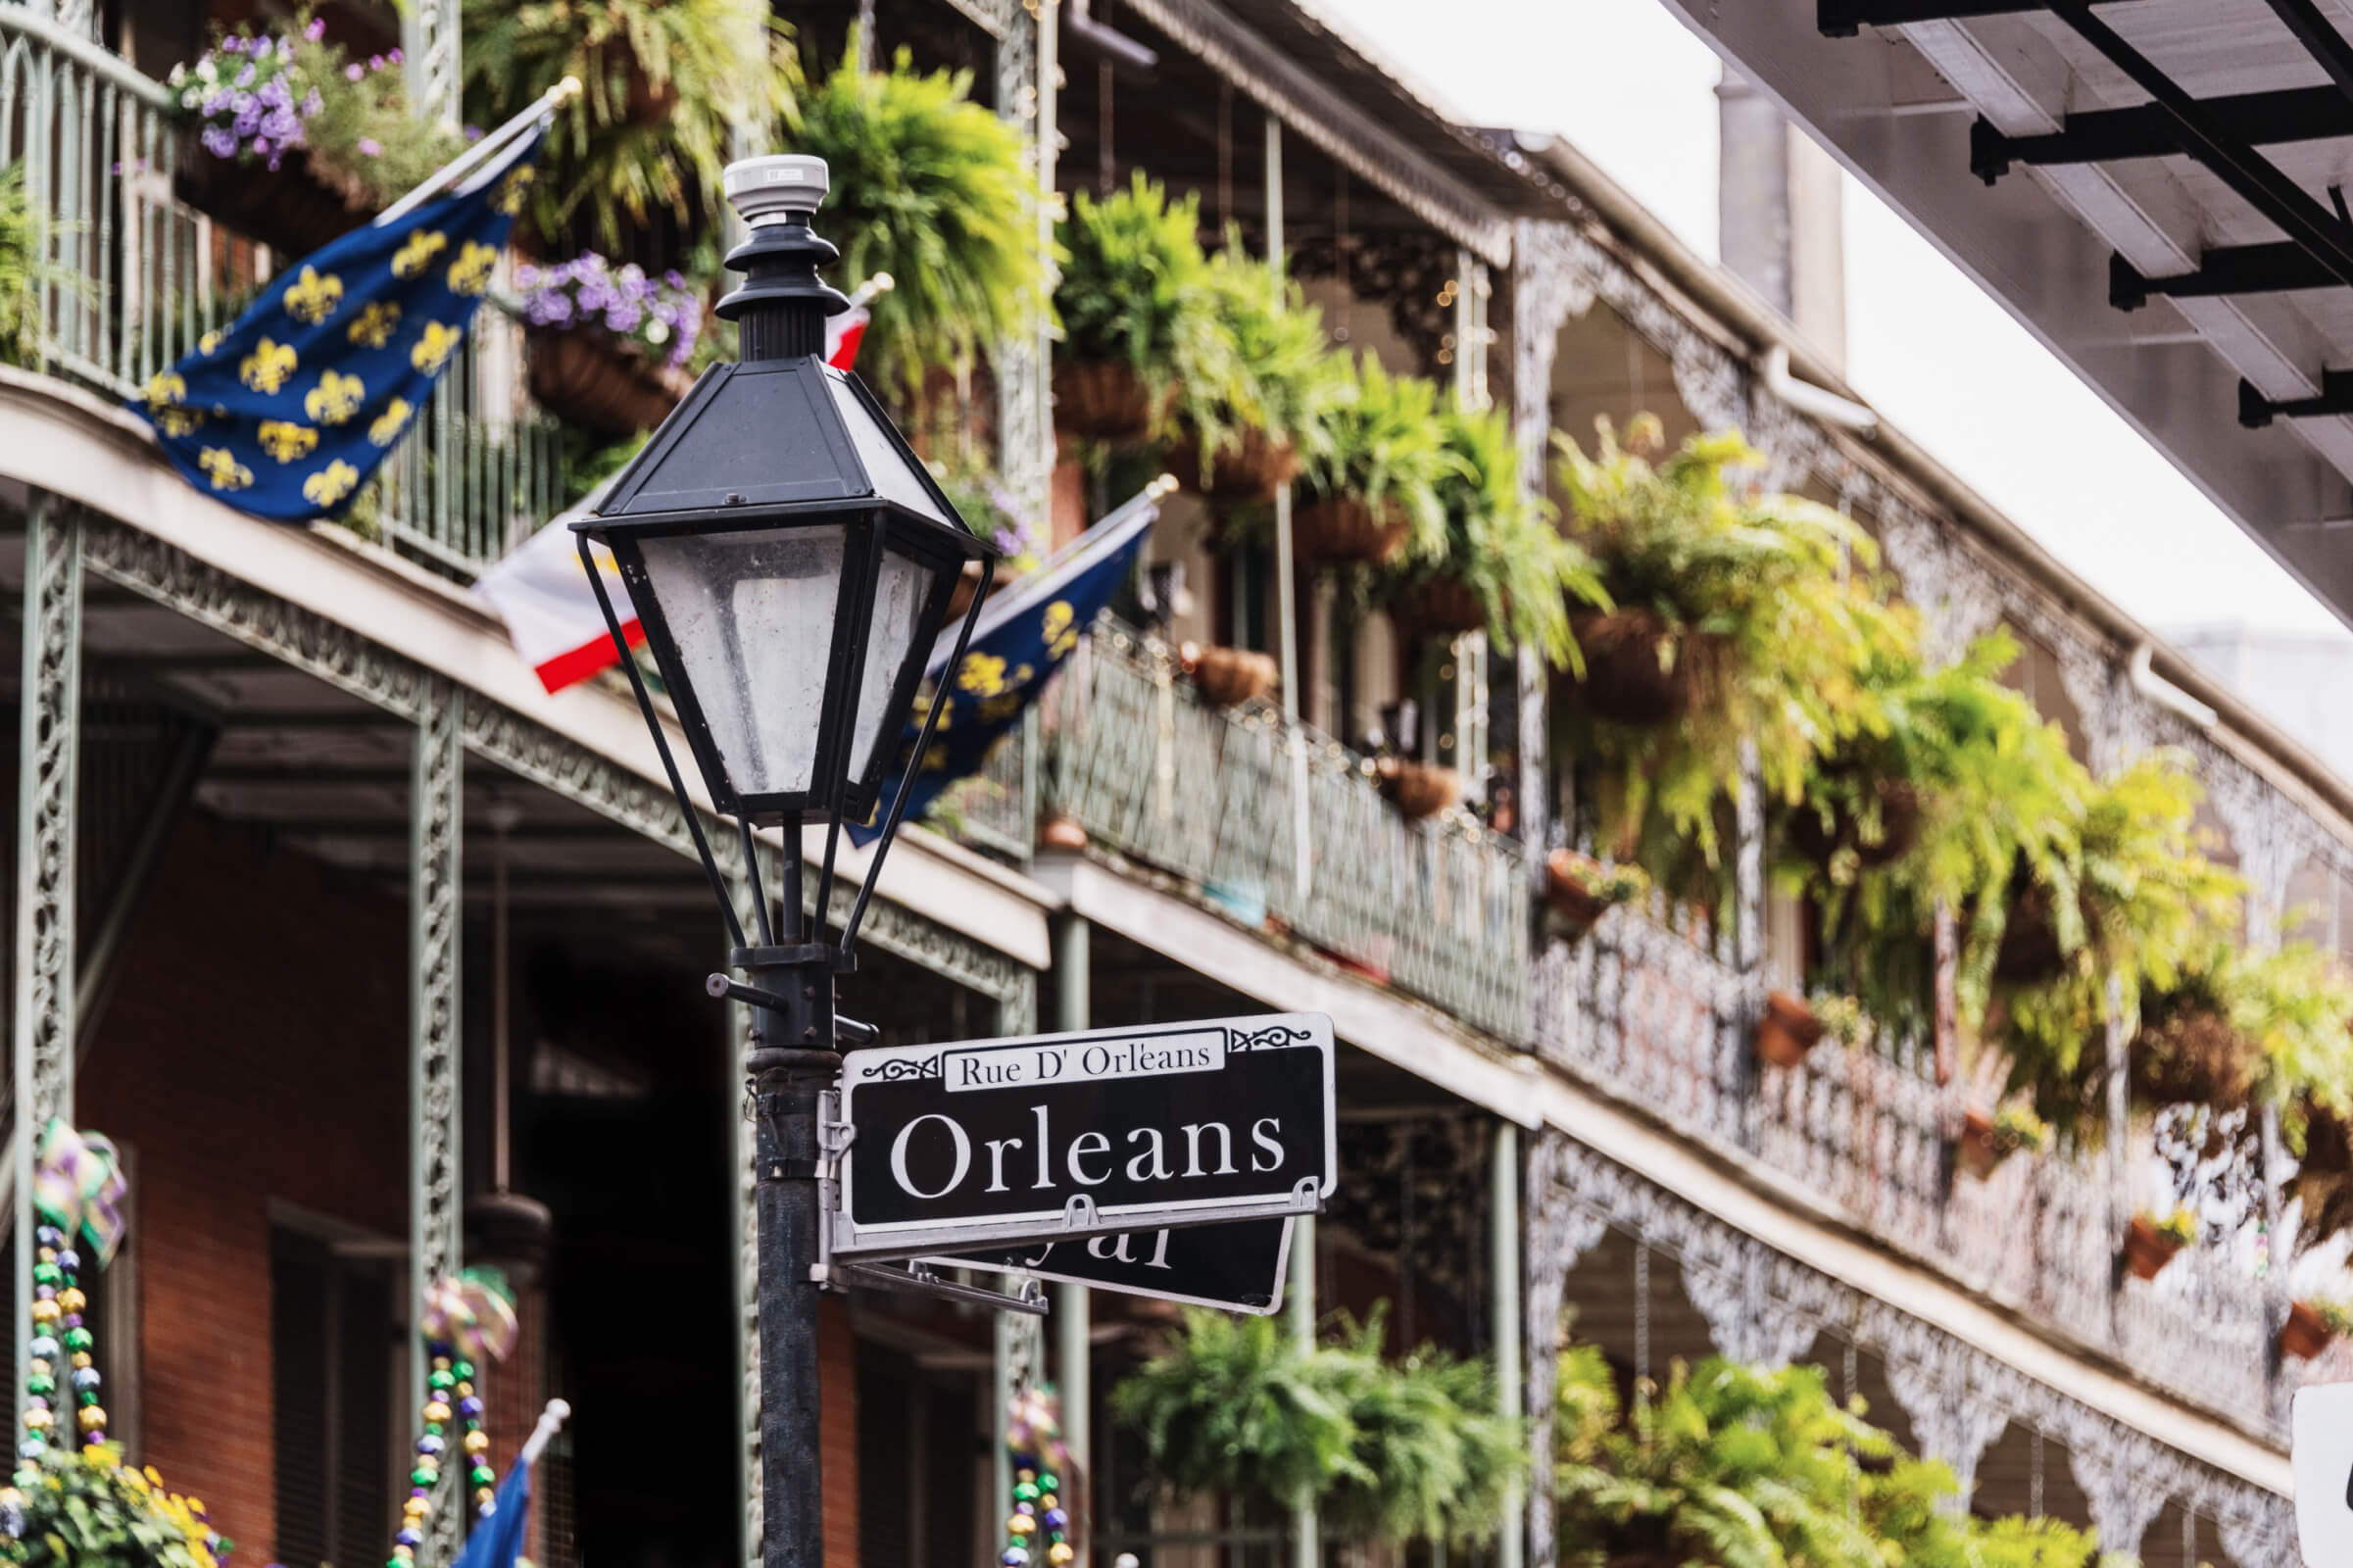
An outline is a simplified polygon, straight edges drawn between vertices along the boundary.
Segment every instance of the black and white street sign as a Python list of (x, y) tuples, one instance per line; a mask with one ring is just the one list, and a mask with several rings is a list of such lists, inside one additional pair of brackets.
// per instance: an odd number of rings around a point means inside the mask
[(1315, 1212), (1336, 1184), (1337, 1166), (1332, 1029), (1323, 1014), (1287, 1014), (953, 1044), (853, 1051), (844, 1057), (837, 1125), (827, 1135), (840, 1153), (831, 1251), (835, 1256), (930, 1255), (1101, 1234)]
[(1071, 1282), (1121, 1293), (1261, 1315), (1280, 1310), (1293, 1225), (1289, 1218), (1275, 1218), (1098, 1236), (1076, 1241), (1049, 1241), (1013, 1249), (959, 1253), (940, 1261), (964, 1266), (1024, 1271), (1038, 1278)]
[(2353, 1561), (2353, 1383), (2309, 1386), (2296, 1392), (2292, 1404), (2291, 1468), (2299, 1548), (2306, 1568), (2342, 1568)]

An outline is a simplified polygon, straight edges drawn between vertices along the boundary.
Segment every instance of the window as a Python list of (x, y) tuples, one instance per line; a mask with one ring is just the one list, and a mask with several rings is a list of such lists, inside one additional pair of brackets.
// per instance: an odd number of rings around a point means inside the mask
[(381, 1558), (395, 1526), (394, 1466), (402, 1452), (392, 1434), (400, 1415), (394, 1393), (403, 1343), (395, 1306), (394, 1270), (386, 1260), (344, 1256), (331, 1241), (282, 1224), (272, 1228), (270, 1250), (274, 1463), (277, 1559), (291, 1568), (329, 1564), (368, 1568)]

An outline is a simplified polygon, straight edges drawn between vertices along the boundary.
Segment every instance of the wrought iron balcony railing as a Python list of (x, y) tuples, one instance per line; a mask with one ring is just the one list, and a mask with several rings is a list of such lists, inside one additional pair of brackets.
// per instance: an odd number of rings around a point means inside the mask
[[(169, 90), (92, 41), (27, 7), (0, 4), (0, 171), (16, 171), (24, 183), (36, 255), (31, 367), (109, 397), (125, 398), (196, 346), (283, 263), (174, 198), (174, 175), (183, 157), (209, 157), (187, 144)], [(388, 544), (462, 578), (503, 552), (515, 538), (562, 509), (562, 460), (556, 429), (520, 392), (519, 333), (503, 315), (485, 311), (461, 363), (445, 375), (431, 405), (384, 468), (374, 498), (356, 507), (354, 521), (377, 527)]]
[(1229, 711), (1204, 704), (1165, 645), (1106, 620), (1064, 672), (1044, 715), (1048, 808), (1074, 815), (1093, 841), (1192, 883), (1207, 900), (1248, 925), (1279, 928), (1343, 964), (1377, 977), (1499, 1039), (1517, 1044), (1527, 1036), (1530, 910), (1525, 864), (1517, 845), (1452, 813), (1410, 824), (1385, 800), (1348, 751), (1261, 704)]

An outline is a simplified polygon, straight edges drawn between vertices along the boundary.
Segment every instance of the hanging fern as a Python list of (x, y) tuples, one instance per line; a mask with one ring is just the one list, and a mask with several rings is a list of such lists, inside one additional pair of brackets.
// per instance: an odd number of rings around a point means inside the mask
[(832, 182), (821, 230), (843, 253), (837, 272), (845, 287), (878, 273), (890, 273), (896, 287), (876, 298), (860, 355), (861, 372), (912, 395), (930, 367), (958, 367), (1026, 326), (1045, 275), (1037, 244), (1038, 187), (1018, 131), (970, 98), (970, 72), (916, 73), (903, 49), (888, 72), (858, 72), (855, 37), (843, 62), (817, 84), (797, 84), (784, 111), (787, 147), (827, 160)]
[(1234, 337), (1220, 316), (1199, 235), (1198, 196), (1170, 202), (1163, 187), (1137, 171), (1129, 187), (1099, 200), (1077, 192), (1057, 234), (1065, 257), (1054, 299), (1064, 333), (1055, 357), (1068, 363), (1122, 364), (1136, 372), (1161, 419), (1180, 385), (1232, 389), (1245, 380)]

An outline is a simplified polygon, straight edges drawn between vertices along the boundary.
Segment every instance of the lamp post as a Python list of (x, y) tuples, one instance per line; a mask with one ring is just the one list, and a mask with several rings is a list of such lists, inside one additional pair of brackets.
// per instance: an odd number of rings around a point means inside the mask
[[(863, 879), (837, 940), (826, 931), (842, 824), (870, 821), (962, 567), (981, 563), (981, 589), (962, 617), (946, 668), (959, 663), (995, 569), (995, 552), (968, 529), (866, 388), (823, 362), (824, 319), (849, 304), (816, 273), (839, 253), (810, 228), (829, 182), (823, 160), (779, 154), (729, 165), (722, 189), (752, 232), (725, 260), (746, 278), (716, 309), (740, 327), (741, 362), (711, 368), (617, 479), (598, 514), (575, 523), (583, 562), (617, 644), (623, 633), (606, 579), (605, 555), (631, 602), (713, 809), (733, 817), (756, 892), (752, 942), (713, 857), (646, 682), (632, 660), (622, 662), (721, 908), (742, 981), (713, 974), (710, 992), (748, 1004), (754, 1018), (745, 1091), (755, 1117), (763, 1568), (821, 1568), (817, 1327), (819, 1098), (838, 1078), (835, 977), (854, 968), (856, 936), (905, 805), (904, 789), (890, 802)], [(802, 836), (812, 818), (827, 828), (811, 921), (804, 920)], [(758, 828), (781, 828), (783, 871), (773, 913), (755, 852)], [(934, 703), (913, 753), (924, 755), (940, 706)]]

